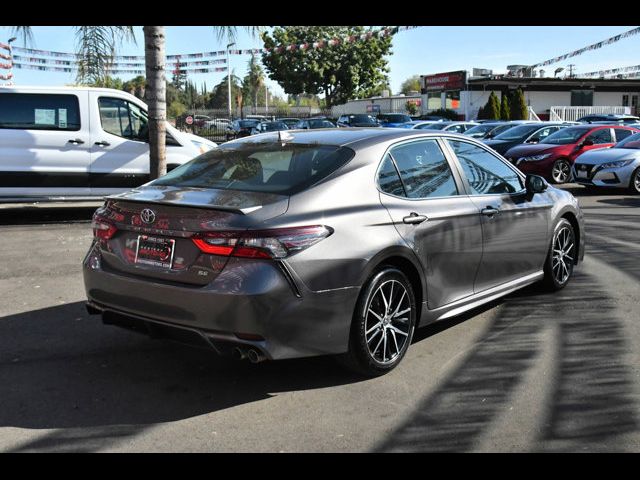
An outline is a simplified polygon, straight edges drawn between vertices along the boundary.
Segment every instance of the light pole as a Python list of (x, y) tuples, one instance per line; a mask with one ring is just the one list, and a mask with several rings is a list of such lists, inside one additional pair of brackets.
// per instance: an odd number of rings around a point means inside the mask
[(228, 82), (228, 103), (229, 119), (232, 120), (231, 99), (231, 76), (230, 61), (230, 57), (229, 48), (234, 45), (235, 45), (235, 41), (227, 45), (227, 60)]

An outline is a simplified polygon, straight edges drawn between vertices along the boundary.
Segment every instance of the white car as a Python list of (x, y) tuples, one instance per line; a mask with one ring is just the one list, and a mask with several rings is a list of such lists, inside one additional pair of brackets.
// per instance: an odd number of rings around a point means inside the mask
[[(103, 196), (128, 190), (149, 181), (149, 151), (146, 103), (123, 91), (111, 89), (80, 87), (0, 87), (0, 202), (21, 199), (53, 199)], [(172, 169), (217, 146), (209, 140), (177, 130), (167, 123), (166, 128), (166, 148), (167, 170)]]

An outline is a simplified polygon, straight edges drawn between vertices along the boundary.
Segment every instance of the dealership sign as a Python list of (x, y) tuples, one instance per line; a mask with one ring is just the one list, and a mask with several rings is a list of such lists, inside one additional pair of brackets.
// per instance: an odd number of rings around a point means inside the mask
[(466, 83), (466, 71), (457, 71), (453, 72), (449, 72), (422, 76), (423, 82), (423, 89), (427, 91), (458, 90), (463, 90)]

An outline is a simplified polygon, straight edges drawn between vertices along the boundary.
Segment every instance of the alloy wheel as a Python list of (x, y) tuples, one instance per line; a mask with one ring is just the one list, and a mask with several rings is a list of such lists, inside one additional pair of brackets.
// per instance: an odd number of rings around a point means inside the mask
[(554, 277), (558, 284), (562, 285), (568, 281), (573, 269), (575, 245), (572, 231), (568, 226), (563, 226), (557, 233), (553, 243), (552, 262), (552, 272)]
[(638, 168), (635, 172), (633, 180), (633, 185), (637, 193), (640, 193), (640, 168)]
[(570, 176), (570, 166), (566, 161), (560, 160), (553, 165), (552, 172), (552, 177), (556, 183), (564, 183), (568, 181)]
[(366, 311), (365, 328), (365, 338), (369, 355), (377, 362), (381, 364), (387, 364), (391, 363), (404, 351), (410, 331), (411, 325), (409, 320), (411, 313), (411, 302), (405, 287), (398, 280), (388, 280), (380, 285), (372, 296)]

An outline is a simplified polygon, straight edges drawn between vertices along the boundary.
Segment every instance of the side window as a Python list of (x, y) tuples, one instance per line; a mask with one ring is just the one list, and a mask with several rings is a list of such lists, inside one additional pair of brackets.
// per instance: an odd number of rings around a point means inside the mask
[(80, 114), (78, 98), (74, 95), (10, 93), (1, 93), (0, 98), (0, 128), (9, 129), (50, 130), (75, 131), (80, 130)]
[(390, 152), (395, 162), (405, 188), (407, 196), (411, 198), (422, 198), (451, 196), (458, 195), (457, 187), (448, 163), (436, 140), (421, 140), (393, 147)]
[(382, 191), (389, 194), (402, 197), (406, 196), (405, 191), (400, 178), (390, 155), (387, 153), (383, 161), (378, 174), (378, 182)]
[(455, 125), (451, 127), (448, 131), (454, 133), (460, 133), (464, 131), (464, 125), (458, 124), (460, 125)]
[(465, 142), (454, 140), (447, 140), (455, 153), (467, 178), (473, 194), (498, 194), (513, 193), (523, 190), (523, 185), (521, 179), (515, 171), (502, 160), (478, 146)]
[(542, 140), (551, 134), (556, 132), (557, 130), (558, 132), (559, 127), (547, 127), (540, 130), (533, 134), (532, 138), (538, 138), (539, 141)]
[(626, 138), (632, 134), (633, 133), (631, 130), (621, 129), (615, 129), (616, 142), (618, 142)]
[(145, 140), (147, 137), (147, 117), (146, 113), (136, 105), (121, 99), (100, 97), (99, 100), (99, 110), (101, 122), (103, 130), (114, 135), (129, 139), (140, 140)]
[(608, 128), (603, 128), (605, 129), (598, 130), (589, 135), (586, 139), (593, 141), (594, 144), (599, 144), (614, 143), (611, 134), (611, 130)]

